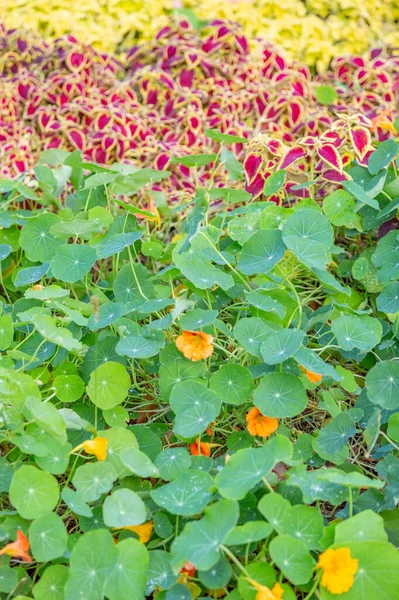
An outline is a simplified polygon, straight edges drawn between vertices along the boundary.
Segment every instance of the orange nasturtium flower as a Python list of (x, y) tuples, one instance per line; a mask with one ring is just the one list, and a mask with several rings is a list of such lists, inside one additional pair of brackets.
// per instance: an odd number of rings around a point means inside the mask
[(218, 447), (221, 445), (217, 444), (214, 444), (206, 442), (199, 441), (198, 437), (194, 443), (190, 444), (190, 453), (194, 456), (202, 455), (205, 456), (209, 457), (211, 453), (211, 449), (214, 447)]
[(307, 369), (301, 365), (299, 365), (300, 370), (303, 372), (311, 383), (316, 383), (322, 380), (323, 376), (319, 374), (313, 372)]
[(379, 113), (376, 117), (372, 119), (372, 124), (370, 128), (371, 130), (375, 130), (379, 128), (386, 131), (389, 131), (395, 135), (399, 135), (395, 128), (393, 122), (389, 118), (392, 113), (392, 109), (388, 108)]
[(130, 526), (125, 526), (117, 529), (133, 531), (132, 532), (136, 533), (139, 537), (139, 541), (144, 544), (144, 543), (148, 542), (151, 537), (153, 530), (154, 524), (152, 520), (148, 522), (140, 525)]
[(272, 589), (271, 589), (266, 586), (262, 585), (251, 579), (247, 579), (251, 584), (257, 591), (256, 595), (255, 600), (281, 600), (283, 597), (284, 591), (282, 587), (281, 587), (279, 583), (275, 583)]
[(183, 331), (181, 335), (176, 338), (176, 345), (179, 351), (188, 359), (194, 361), (198, 361), (210, 357), (213, 352), (213, 338), (211, 335), (197, 331)]
[(107, 439), (102, 437), (97, 436), (92, 440), (87, 440), (75, 447), (71, 452), (72, 453), (82, 449), (88, 454), (94, 455), (99, 460), (106, 460), (108, 441)]
[(327, 589), (331, 594), (341, 594), (348, 591), (352, 586), (354, 582), (354, 576), (358, 569), (358, 560), (351, 557), (349, 548), (345, 547), (337, 549), (328, 549), (320, 555), (316, 568), (321, 568), (322, 572), (321, 585)]
[(152, 216), (143, 214), (141, 213), (134, 213), (135, 217), (140, 220), (144, 219), (150, 222), (156, 222), (159, 230), (161, 227), (161, 220), (159, 212), (153, 199), (151, 199), (148, 209), (146, 209), (147, 211), (152, 213)]
[(253, 407), (246, 415), (247, 426), (248, 432), (253, 436), (268, 437), (277, 430), (278, 426), (278, 422), (277, 418), (273, 418), (262, 415), (260, 411), (257, 407)]
[(194, 577), (196, 570), (196, 568), (194, 564), (190, 562), (186, 562), (182, 569), (181, 569), (180, 573), (184, 573), (191, 577)]
[(21, 530), (17, 530), (16, 537), (17, 535), (17, 541), (6, 544), (0, 551), (0, 555), (6, 554), (13, 558), (20, 558), (26, 562), (32, 562), (32, 558), (29, 556), (28, 552), (30, 547), (29, 540)]

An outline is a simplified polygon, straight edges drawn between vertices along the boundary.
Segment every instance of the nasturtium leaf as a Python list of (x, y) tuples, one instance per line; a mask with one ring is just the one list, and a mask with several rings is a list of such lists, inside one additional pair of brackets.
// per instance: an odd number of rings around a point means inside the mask
[(336, 90), (333, 86), (329, 85), (318, 85), (315, 90), (316, 100), (321, 104), (326, 105), (330, 105), (336, 102), (338, 98)]
[(234, 454), (216, 476), (215, 483), (221, 495), (226, 498), (236, 500), (242, 500), (250, 490), (264, 477), (271, 471), (276, 463), (290, 458), (292, 454), (292, 445), (288, 438), (278, 435), (260, 448), (246, 448), (238, 451)]
[(399, 441), (399, 412), (398, 412), (391, 414), (388, 420), (387, 434), (389, 438), (396, 442)]
[(261, 359), (261, 347), (263, 342), (267, 340), (270, 335), (273, 331), (273, 328), (267, 324), (264, 320), (258, 317), (241, 318), (234, 328), (234, 335), (238, 342), (251, 354)]
[(378, 275), (378, 280), (382, 283), (386, 283), (399, 277), (399, 236), (397, 230), (392, 230), (379, 240), (377, 247), (372, 257), (372, 261), (375, 266), (379, 268), (377, 275)]
[(66, 434), (66, 429), (64, 421), (62, 417), (58, 412), (54, 405), (49, 402), (42, 402), (33, 396), (29, 396), (26, 400), (23, 410), (23, 412), (27, 419), (35, 422), (45, 431), (55, 438), (60, 444), (65, 444), (67, 439)]
[(8, 315), (2, 315), (0, 318), (0, 350), (3, 351), (7, 349), (12, 343), (14, 335), (14, 329), (12, 317)]
[(0, 244), (0, 261), (4, 260), (8, 257), (12, 250), (11, 246), (8, 244)]
[[(154, 461), (162, 450), (162, 443), (160, 435), (168, 430), (165, 425), (159, 424), (153, 426), (154, 430), (147, 425), (135, 425), (129, 426), (129, 431), (133, 433), (139, 445), (140, 450), (148, 456), (152, 462)], [(155, 431), (156, 426), (160, 427), (160, 432), (159, 436)]]
[(150, 273), (144, 266), (138, 263), (124, 266), (119, 272), (115, 279), (113, 287), (116, 301), (125, 304), (131, 309), (140, 307), (146, 300), (154, 298), (155, 293), (153, 285), (150, 280)]
[(211, 499), (213, 494), (212, 489), (214, 486), (213, 480), (208, 473), (199, 471), (189, 470), (176, 478), (171, 482), (157, 488), (151, 492), (152, 499), (160, 506), (173, 514), (187, 516), (194, 515), (202, 511), (207, 505)]
[(53, 384), (54, 389), (55, 387), (56, 396), (63, 402), (69, 403), (77, 401), (82, 395), (84, 391), (85, 386), (83, 380), (76, 375), (60, 375), (54, 379)]
[(387, 283), (377, 298), (376, 304), (378, 310), (387, 314), (393, 314), (399, 312), (399, 282), (396, 281)]
[(194, 331), (202, 329), (204, 327), (211, 325), (215, 320), (217, 318), (218, 312), (217, 310), (213, 310), (193, 309), (187, 313), (182, 315), (179, 322), (180, 325), (183, 330)]
[(147, 595), (156, 589), (160, 588), (161, 590), (170, 588), (177, 580), (178, 576), (174, 574), (171, 565), (171, 556), (169, 553), (162, 550), (154, 550), (149, 552), (149, 564), (147, 586)]
[(50, 263), (46, 262), (41, 265), (27, 268), (19, 270), (14, 281), (14, 286), (18, 287), (31, 284), (41, 280), (48, 272), (50, 268)]
[(262, 497), (258, 505), (258, 509), (272, 527), (279, 533), (285, 533), (285, 521), (291, 509), (290, 502), (277, 493), (268, 493)]
[[(218, 407), (215, 402), (210, 402), (204, 399), (177, 413), (175, 419), (174, 418), (173, 430), (176, 435), (185, 438), (194, 437), (204, 432), (216, 418), (220, 411), (220, 404)], [(210, 392), (211, 390), (204, 388), (205, 392)]]
[(236, 216), (232, 218), (227, 227), (227, 231), (232, 240), (237, 241), (242, 246), (260, 228), (260, 212), (253, 212)]
[(65, 327), (58, 326), (56, 320), (44, 314), (42, 315), (37, 315), (34, 320), (37, 329), (41, 336), (48, 341), (69, 351), (78, 351), (82, 348), (82, 344), (74, 337), (72, 331), (71, 331)]
[(79, 538), (72, 551), (70, 559), (70, 575), (65, 588), (65, 600), (75, 600), (81, 597), (87, 600), (97, 600), (103, 597), (105, 592), (105, 586), (113, 571), (117, 563), (119, 554), (117, 547), (110, 532), (104, 529), (98, 529), (86, 533)]
[(227, 364), (220, 367), (210, 378), (210, 388), (227, 404), (240, 405), (247, 401), (254, 387), (254, 383), (251, 373), (247, 368), (237, 364)]
[(143, 336), (145, 335), (138, 336), (129, 335), (129, 336), (122, 338), (115, 347), (117, 354), (131, 358), (142, 359), (149, 358), (157, 355), (163, 345), (163, 341), (153, 339)]
[(138, 525), (144, 523), (146, 516), (146, 508), (142, 499), (132, 490), (125, 488), (119, 488), (105, 498), (103, 506), (103, 513), (104, 523), (109, 527), (122, 527), (130, 525)]
[(382, 517), (371, 510), (365, 510), (352, 517), (337, 524), (335, 528), (335, 544), (345, 545), (351, 542), (365, 542), (369, 541), (388, 542), (388, 536), (384, 528), (384, 521)]
[(87, 324), (89, 328), (93, 331), (98, 331), (99, 329), (103, 329), (107, 327), (118, 320), (124, 315), (128, 312), (129, 308), (124, 304), (120, 302), (111, 302), (103, 305), (99, 307), (98, 313), (92, 315), (89, 319)]
[(299, 540), (305, 543), (309, 549), (318, 549), (323, 532), (324, 524), (323, 517), (320, 511), (317, 507), (312, 507), (298, 504), (290, 508), (284, 522), (284, 528), (286, 533)]
[(271, 175), (266, 179), (263, 191), (264, 196), (268, 197), (277, 193), (281, 189), (284, 184), (287, 172), (283, 169), (276, 172)]
[(117, 547), (118, 554), (115, 566), (106, 581), (105, 590), (106, 597), (110, 600), (131, 600), (144, 598), (149, 564), (149, 555), (146, 547), (137, 540), (130, 538), (119, 541)]
[(42, 574), (38, 582), (34, 586), (32, 592), (35, 600), (64, 600), (64, 588), (69, 576), (69, 568), (60, 564), (53, 564), (55, 565), (48, 566)]
[(104, 431), (99, 431), (98, 435), (107, 439), (108, 441), (106, 461), (112, 465), (119, 479), (127, 476), (131, 474), (131, 472), (122, 461), (121, 456), (122, 452), (128, 449), (138, 449), (139, 445), (135, 434), (128, 429), (118, 426), (114, 426)]
[(298, 377), (285, 372), (273, 372), (264, 376), (254, 394), (254, 403), (265, 416), (282, 418), (295, 416), (304, 410), (307, 404), (307, 398), (306, 391), (302, 383)]
[(78, 238), (88, 240), (96, 234), (102, 234), (103, 227), (99, 220), (95, 219), (87, 220), (76, 218), (71, 221), (60, 221), (52, 226), (51, 225), (50, 232), (54, 237), (66, 240), (70, 238)]
[(286, 311), (285, 306), (280, 302), (274, 298), (273, 299), (272, 295), (266, 290), (259, 289), (252, 292), (250, 292), (246, 295), (246, 299), (249, 304), (266, 312), (274, 313), (281, 318), (284, 318)]
[(228, 584), (232, 576), (232, 568), (230, 564), (227, 559), (223, 555), (219, 560), (210, 570), (206, 571), (199, 571), (198, 576), (201, 583), (208, 589), (218, 589), (222, 588)]
[(188, 561), (192, 562), (200, 571), (206, 571), (212, 568), (220, 560), (220, 547), (224, 542), (230, 531), (236, 526), (239, 514), (238, 504), (231, 500), (221, 500), (206, 509), (204, 515), (200, 520), (187, 523), (181, 533), (175, 540), (172, 546), (172, 564), (175, 570), (180, 570), (184, 565)]
[(118, 363), (109, 361), (101, 365), (91, 373), (89, 384), (86, 389), (90, 400), (97, 406), (102, 409), (109, 409), (123, 402), (127, 395), (130, 387), (130, 378), (124, 366)]
[(312, 577), (314, 565), (314, 561), (308, 550), (306, 544), (300, 540), (296, 539), (289, 535), (279, 535), (271, 541), (269, 548), (270, 554), (272, 559), (276, 564), (287, 579), (295, 585), (299, 585), (307, 583)]
[(0, 456), (0, 492), (8, 492), (12, 480), (13, 474), (13, 469), (10, 463), (4, 458)]
[(61, 493), (61, 497), (70, 510), (74, 513), (80, 516), (91, 518), (93, 514), (91, 509), (81, 497), (77, 492), (68, 487), (64, 487)]
[(232, 181), (239, 181), (244, 179), (244, 169), (242, 163), (236, 158), (234, 153), (230, 151), (225, 147), (223, 147), (220, 157), (221, 162), (223, 163), (229, 175), (229, 179)]
[(19, 575), (18, 571), (3, 563), (0, 567), (0, 592), (11, 593), (17, 589), (19, 580)]
[(372, 479), (360, 473), (354, 471), (348, 473), (335, 468), (331, 468), (320, 471), (319, 470), (318, 479), (322, 481), (326, 481), (339, 484), (344, 486), (356, 488), (372, 488), (379, 489), (385, 486), (383, 481), (379, 479)]
[(387, 167), (399, 151), (399, 144), (392, 139), (388, 139), (381, 143), (377, 149), (370, 155), (368, 162), (368, 169), (371, 174), (374, 175), (382, 169)]
[(236, 526), (228, 535), (225, 541), (225, 545), (241, 545), (259, 541), (267, 538), (272, 532), (272, 527), (270, 524), (263, 521), (249, 521), (241, 525)]
[(69, 464), (70, 454), (72, 447), (70, 443), (62, 444), (55, 438), (48, 435), (41, 437), (42, 443), (47, 450), (47, 456), (36, 456), (35, 459), (36, 464), (42, 469), (55, 475), (59, 475), (64, 474)]
[(319, 479), (319, 470), (307, 470), (306, 465), (301, 465), (289, 471), (288, 485), (291, 486), (299, 487), (303, 495), (304, 502), (311, 504), (317, 500), (325, 501), (336, 506), (341, 504), (348, 498), (348, 492), (344, 485)]
[(79, 244), (66, 244), (58, 248), (58, 249), (51, 261), (51, 268), (53, 276), (58, 279), (65, 282), (74, 283), (80, 280), (90, 271), (97, 259), (96, 251), (92, 247)]
[(145, 453), (136, 448), (127, 448), (121, 451), (120, 457), (123, 463), (131, 472), (140, 477), (146, 478), (150, 477), (154, 478), (158, 477), (158, 470), (149, 458)]
[(48, 513), (34, 520), (30, 526), (29, 533), (29, 539), (33, 556), (39, 562), (46, 562), (62, 556), (66, 550), (68, 538), (68, 534), (63, 520), (56, 513)]
[(337, 342), (342, 349), (346, 351), (350, 351), (356, 348), (365, 352), (369, 351), (373, 348), (380, 342), (383, 332), (381, 323), (377, 320), (367, 315), (342, 315), (332, 321), (331, 328), (337, 339)]
[(109, 462), (101, 461), (87, 463), (78, 467), (73, 476), (72, 482), (83, 502), (92, 502), (98, 499), (101, 495), (109, 492), (112, 488), (114, 481), (118, 478), (115, 470)]
[(330, 420), (320, 431), (318, 437), (318, 444), (325, 453), (335, 454), (343, 449), (346, 445), (348, 440), (355, 435), (356, 431), (354, 420), (348, 411), (342, 412)]
[(282, 240), (282, 233), (278, 230), (261, 230), (256, 232), (244, 243), (238, 263), (238, 268), (247, 275), (260, 274), (266, 273), (273, 269), (276, 264), (283, 258), (286, 248)]
[(165, 595), (165, 600), (192, 600), (193, 598), (192, 594), (189, 588), (184, 584), (180, 583), (176, 583), (173, 587), (168, 590)]
[(229, 595), (226, 600), (257, 600), (256, 597), (258, 592), (249, 579), (249, 578), (258, 583), (270, 589), (272, 589), (276, 581), (276, 572), (270, 563), (258, 561), (257, 562), (253, 562), (246, 565), (246, 570), (249, 576), (249, 577), (244, 573), (241, 574), (238, 580), (238, 590), (233, 591), (233, 595), (237, 591), (237, 596), (230, 597)]
[(331, 223), (337, 226), (345, 226), (350, 229), (355, 228), (361, 231), (361, 220), (356, 211), (356, 203), (350, 194), (344, 190), (337, 190), (326, 197), (323, 201), (323, 212)]
[(155, 465), (158, 469), (160, 478), (167, 481), (172, 481), (187, 471), (191, 465), (191, 456), (185, 448), (175, 447), (177, 448), (167, 448), (161, 452), (155, 460)]
[(399, 407), (399, 362), (391, 360), (379, 362), (374, 365), (366, 375), (366, 381), (367, 395), (371, 402), (386, 409), (395, 410)]
[(115, 348), (118, 342), (119, 338), (109, 335), (106, 336), (106, 337), (97, 342), (92, 346), (90, 346), (86, 354), (82, 365), (80, 371), (81, 376), (85, 383), (88, 383), (91, 373), (98, 367), (108, 362), (117, 362), (123, 365), (126, 365), (126, 358), (120, 356), (115, 352)]
[(263, 359), (266, 364), (273, 365), (281, 363), (294, 355), (300, 349), (304, 336), (304, 331), (297, 329), (284, 329), (274, 332), (269, 335), (266, 341), (261, 344), (261, 354)]
[(40, 289), (29, 289), (24, 293), (25, 297), (29, 299), (48, 300), (52, 300), (64, 297), (69, 296), (70, 292), (68, 290), (64, 289), (57, 285), (51, 285)]
[(333, 242), (333, 230), (331, 225), (325, 216), (314, 209), (308, 208), (304, 208), (296, 211), (289, 217), (282, 230), (282, 237), (285, 244), (298, 258), (302, 262), (308, 266), (313, 267), (324, 268), (325, 264), (330, 261), (330, 255), (329, 251)]
[(10, 488), (10, 503), (17, 509), (20, 516), (26, 519), (33, 519), (38, 518), (52, 511), (58, 501), (59, 493), (58, 482), (52, 475), (30, 465), (23, 465), (14, 473)]
[[(397, 549), (391, 544), (383, 542), (373, 541), (355, 542), (345, 543), (344, 546), (349, 548), (351, 557), (358, 561), (358, 569), (354, 576), (354, 582), (349, 591), (340, 595), (341, 600), (391, 600), (397, 595), (397, 575), (399, 567), (399, 555)], [(327, 591), (325, 587), (321, 586), (321, 600), (335, 600), (336, 596)], [(342, 544), (337, 544), (332, 548), (341, 548)]]
[(107, 235), (95, 248), (97, 251), (97, 255), (99, 259), (107, 258), (121, 252), (126, 248), (132, 245), (143, 236), (143, 231), (137, 231), (135, 232), (131, 232), (116, 234)]
[(25, 252), (26, 257), (33, 262), (43, 262), (50, 261), (54, 256), (62, 242), (54, 237), (50, 232), (50, 227), (59, 221), (59, 217), (52, 213), (43, 213), (26, 223), (21, 230), (20, 241), (21, 246)]

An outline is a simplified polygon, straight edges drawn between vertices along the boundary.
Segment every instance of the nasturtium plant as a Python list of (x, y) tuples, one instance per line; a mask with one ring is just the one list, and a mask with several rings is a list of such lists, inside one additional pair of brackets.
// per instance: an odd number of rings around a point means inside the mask
[[(394, 599), (399, 557), (397, 550), (399, 455), (399, 273), (397, 143), (389, 138), (373, 144), (365, 125), (343, 123), (340, 130), (315, 145), (310, 135), (297, 145), (287, 141), (266, 149), (268, 138), (251, 140), (238, 129), (207, 130), (209, 151), (160, 156), (162, 169), (117, 161), (105, 167), (77, 151), (48, 151), (34, 172), (0, 185), (3, 202), (0, 293), (0, 422), (2, 449), (0, 464), (0, 595), (6, 599), (64, 600), (225, 599), (232, 600), (341, 598), (352, 600)], [(312, 92), (325, 111), (342, 101), (321, 83)], [(170, 204), (162, 190), (170, 179), (178, 191)], [(342, 161), (340, 135), (353, 144)], [(194, 187), (179, 187), (189, 172)]]

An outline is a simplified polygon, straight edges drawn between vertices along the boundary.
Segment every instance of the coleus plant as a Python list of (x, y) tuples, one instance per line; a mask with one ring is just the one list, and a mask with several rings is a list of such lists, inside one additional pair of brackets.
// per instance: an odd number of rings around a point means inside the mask
[[(393, 599), (396, 595), (399, 560), (397, 548), (399, 448), (398, 349), (399, 280), (398, 205), (398, 145), (392, 138), (381, 143), (367, 158), (342, 166), (343, 179), (332, 193), (299, 198), (286, 187), (287, 170), (279, 169), (266, 181), (262, 203), (246, 190), (245, 168), (228, 149), (238, 139), (214, 130), (208, 132), (218, 152), (173, 158), (173, 164), (184, 164), (194, 180), (197, 169), (207, 170), (209, 186), (199, 186), (191, 203), (168, 206), (150, 187), (168, 178), (171, 172), (118, 163), (106, 168), (84, 160), (78, 151), (47, 150), (32, 174), (0, 182), (2, 198), (0, 241), (2, 300), (0, 322), (1, 436), (0, 485), (2, 490), (0, 592), (4, 598), (115, 600), (150, 597), (165, 600), (224, 597), (230, 600), (341, 598), (351, 600)], [(215, 187), (215, 173), (224, 161), (236, 187)], [(138, 207), (135, 198), (147, 188), (151, 201), (145, 210)]]

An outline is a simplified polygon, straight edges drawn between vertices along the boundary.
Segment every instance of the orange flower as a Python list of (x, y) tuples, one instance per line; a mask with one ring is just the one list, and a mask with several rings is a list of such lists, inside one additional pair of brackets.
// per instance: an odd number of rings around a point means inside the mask
[(321, 585), (327, 589), (331, 594), (341, 594), (348, 591), (352, 586), (354, 582), (354, 576), (358, 569), (358, 560), (351, 557), (349, 548), (344, 547), (337, 549), (328, 549), (320, 555), (316, 568), (321, 568), (323, 573), (321, 580)]
[(33, 285), (31, 289), (36, 291), (40, 291), (44, 289), (44, 286), (40, 284)]
[(196, 570), (196, 568), (194, 564), (190, 562), (186, 562), (182, 569), (181, 569), (180, 573), (185, 573), (191, 577), (194, 577)]
[(271, 589), (266, 586), (262, 585), (251, 579), (247, 579), (251, 584), (257, 591), (256, 595), (255, 600), (281, 600), (283, 597), (284, 591), (278, 582), (275, 584), (272, 589)]
[(217, 444), (213, 444), (201, 441), (197, 438), (194, 443), (190, 444), (190, 453), (194, 456), (202, 455), (205, 456), (209, 457), (211, 453), (211, 449), (214, 447), (218, 447), (221, 445)]
[(21, 530), (17, 530), (16, 537), (17, 535), (17, 540), (14, 542), (6, 544), (0, 551), (0, 555), (8, 555), (14, 558), (20, 558), (26, 562), (33, 562), (31, 558), (28, 553), (30, 547), (29, 540)]
[(300, 370), (303, 372), (311, 383), (316, 383), (322, 380), (322, 375), (313, 372), (307, 369), (301, 365), (299, 365)]
[(176, 345), (179, 351), (188, 359), (194, 361), (198, 361), (210, 357), (213, 352), (213, 338), (211, 335), (201, 332), (187, 331), (183, 331), (181, 335), (176, 338)]
[(159, 212), (157, 208), (153, 199), (151, 199), (149, 206), (147, 210), (152, 213), (153, 213), (153, 216), (147, 215), (145, 215), (141, 213), (134, 213), (134, 215), (138, 219), (144, 219), (151, 222), (156, 222), (159, 230), (161, 227), (161, 221)]
[(125, 526), (117, 529), (133, 531), (132, 532), (136, 533), (139, 537), (139, 541), (144, 544), (144, 543), (148, 542), (151, 537), (153, 530), (154, 525), (152, 520), (148, 522), (140, 525), (132, 526)]
[(253, 436), (268, 437), (277, 430), (278, 426), (278, 422), (277, 418), (273, 418), (262, 415), (260, 411), (256, 406), (248, 412), (246, 416), (247, 426), (248, 432)]
[(72, 453), (82, 449), (88, 454), (94, 455), (99, 460), (106, 460), (108, 441), (107, 439), (102, 437), (97, 436), (92, 440), (87, 440), (75, 447), (71, 452)]
[(380, 113), (374, 118), (372, 120), (372, 124), (370, 128), (371, 130), (375, 130), (379, 128), (386, 131), (391, 131), (395, 135), (399, 135), (395, 128), (393, 122), (388, 118), (392, 113), (392, 109), (387, 108)]

